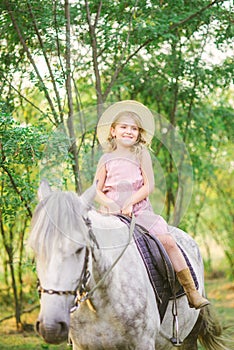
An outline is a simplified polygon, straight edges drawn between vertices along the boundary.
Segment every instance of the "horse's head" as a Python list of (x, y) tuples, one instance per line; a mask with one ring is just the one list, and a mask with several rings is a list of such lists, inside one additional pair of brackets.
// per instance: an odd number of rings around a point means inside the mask
[(41, 294), (41, 307), (40, 312), (36, 326), (38, 333), (49, 343), (59, 343), (67, 339), (70, 319), (69, 314), (70, 308), (74, 299), (74, 295), (80, 280), (82, 269), (84, 265), (86, 241), (87, 237), (87, 228), (84, 221), (84, 217), (96, 192), (95, 188), (90, 188), (80, 197), (76, 194), (72, 192), (68, 192), (56, 191), (52, 192), (47, 182), (43, 181), (40, 186), (38, 192), (40, 201), (33, 215), (32, 226), (29, 242), (35, 253), (37, 265), (37, 272), (40, 284)]

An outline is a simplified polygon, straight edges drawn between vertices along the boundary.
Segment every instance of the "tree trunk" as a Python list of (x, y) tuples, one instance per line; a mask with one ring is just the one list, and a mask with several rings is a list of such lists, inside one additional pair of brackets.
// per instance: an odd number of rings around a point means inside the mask
[(65, 0), (65, 6), (66, 28), (66, 87), (68, 102), (68, 118), (67, 123), (71, 145), (69, 151), (71, 153), (73, 160), (72, 166), (75, 180), (75, 189), (78, 194), (81, 194), (82, 190), (79, 168), (78, 156), (78, 152), (76, 143), (76, 139), (74, 127), (74, 115), (72, 95), (72, 87), (71, 80), (72, 82), (71, 73), (71, 53), (70, 46), (71, 48), (70, 33), (70, 7), (69, 0)]
[(13, 259), (13, 255), (12, 251), (10, 252), (8, 252), (9, 257), (10, 273), (11, 271), (12, 286), (14, 298), (15, 310), (15, 314), (16, 324), (17, 330), (19, 330), (21, 325), (21, 319), (20, 314), (21, 316), (21, 310), (19, 301), (18, 296), (17, 285), (15, 277), (14, 263)]

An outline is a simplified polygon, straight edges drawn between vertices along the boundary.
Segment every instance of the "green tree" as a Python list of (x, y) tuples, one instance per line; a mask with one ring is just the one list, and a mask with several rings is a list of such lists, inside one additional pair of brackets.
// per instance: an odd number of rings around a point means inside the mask
[(23, 126), (17, 122), (3, 109), (0, 115), (0, 189), (1, 193), (0, 204), (0, 223), (1, 241), (4, 248), (4, 254), (5, 280), (6, 284), (11, 286), (15, 308), (15, 315), (17, 327), (21, 325), (21, 314), (23, 302), (23, 263), (25, 259), (25, 252), (24, 247), (26, 230), (30, 222), (34, 205), (35, 192), (38, 182), (38, 175), (35, 171), (35, 166), (40, 158), (42, 153), (41, 145), (46, 141), (40, 129), (35, 127)]

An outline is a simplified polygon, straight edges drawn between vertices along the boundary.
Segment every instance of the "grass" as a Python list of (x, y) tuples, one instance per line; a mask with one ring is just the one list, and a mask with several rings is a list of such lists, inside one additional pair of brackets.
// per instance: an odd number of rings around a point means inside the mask
[[(26, 330), (19, 332), (15, 331), (15, 325), (13, 319), (8, 320), (0, 323), (0, 349), (3, 350), (43, 350), (41, 349), (57, 350), (72, 349), (65, 343), (58, 346), (46, 344), (33, 330), (33, 325), (35, 321), (39, 310), (36, 310), (31, 313), (26, 314), (22, 316), (23, 323), (28, 326)], [(223, 324), (227, 324), (234, 325), (234, 283), (229, 282), (223, 278), (216, 278), (218, 279), (207, 280), (206, 288), (208, 297), (214, 306)], [(198, 350), (205, 350), (200, 345)], [(229, 350), (234, 350), (234, 346), (229, 348)]]
[(25, 335), (19, 334), (17, 335), (6, 336), (2, 336), (1, 334), (0, 345), (1, 350), (9, 350), (7, 349), (16, 350), (41, 350), (45, 349), (56, 350), (72, 349), (69, 347), (64, 343), (64, 344), (58, 346), (46, 344), (40, 339), (36, 336), (32, 334)]
[[(210, 300), (216, 311), (219, 319), (223, 327), (229, 327), (225, 332), (225, 336), (232, 341), (228, 343), (228, 350), (234, 350), (234, 344), (233, 340), (234, 336), (234, 282), (229, 282), (223, 278), (214, 278), (216, 279), (207, 280), (206, 287), (207, 295), (209, 300)], [(199, 350), (204, 350), (204, 348), (199, 345)]]
[(66, 343), (59, 345), (53, 345), (47, 344), (38, 336), (34, 330), (34, 324), (38, 314), (38, 309), (29, 314), (22, 315), (22, 320), (25, 329), (21, 331), (15, 331), (15, 324), (13, 319), (7, 320), (0, 324), (0, 350), (6, 350), (10, 349), (13, 350), (40, 350), (44, 349), (53, 350), (64, 350), (64, 349), (68, 350), (69, 348)]

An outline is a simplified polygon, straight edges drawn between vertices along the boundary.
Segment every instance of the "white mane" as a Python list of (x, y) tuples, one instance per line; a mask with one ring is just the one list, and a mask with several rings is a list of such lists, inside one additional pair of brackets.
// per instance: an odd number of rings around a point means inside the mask
[[(84, 204), (76, 193), (70, 192), (55, 191), (50, 194), (38, 204), (34, 213), (32, 221), (31, 232), (29, 239), (29, 244), (37, 255), (43, 256), (47, 261), (51, 255), (51, 251), (60, 252), (64, 255), (73, 253), (71, 250), (77, 250), (78, 246), (85, 246), (90, 239), (87, 234), (87, 228), (82, 217), (84, 210)], [(87, 207), (85, 215), (90, 218), (93, 231), (99, 243), (101, 249), (106, 249), (121, 248), (128, 243), (129, 236), (127, 227), (116, 216), (103, 215), (94, 210), (87, 211)]]
[(77, 249), (77, 245), (85, 244), (82, 234), (84, 230), (84, 226), (81, 215), (81, 204), (79, 198), (75, 192), (66, 192), (57, 191), (53, 192), (38, 204), (34, 213), (32, 221), (31, 233), (29, 239), (29, 244), (38, 256), (43, 253), (45, 259), (49, 258), (51, 249), (58, 251), (65, 250), (68, 241), (73, 242), (74, 249)]

